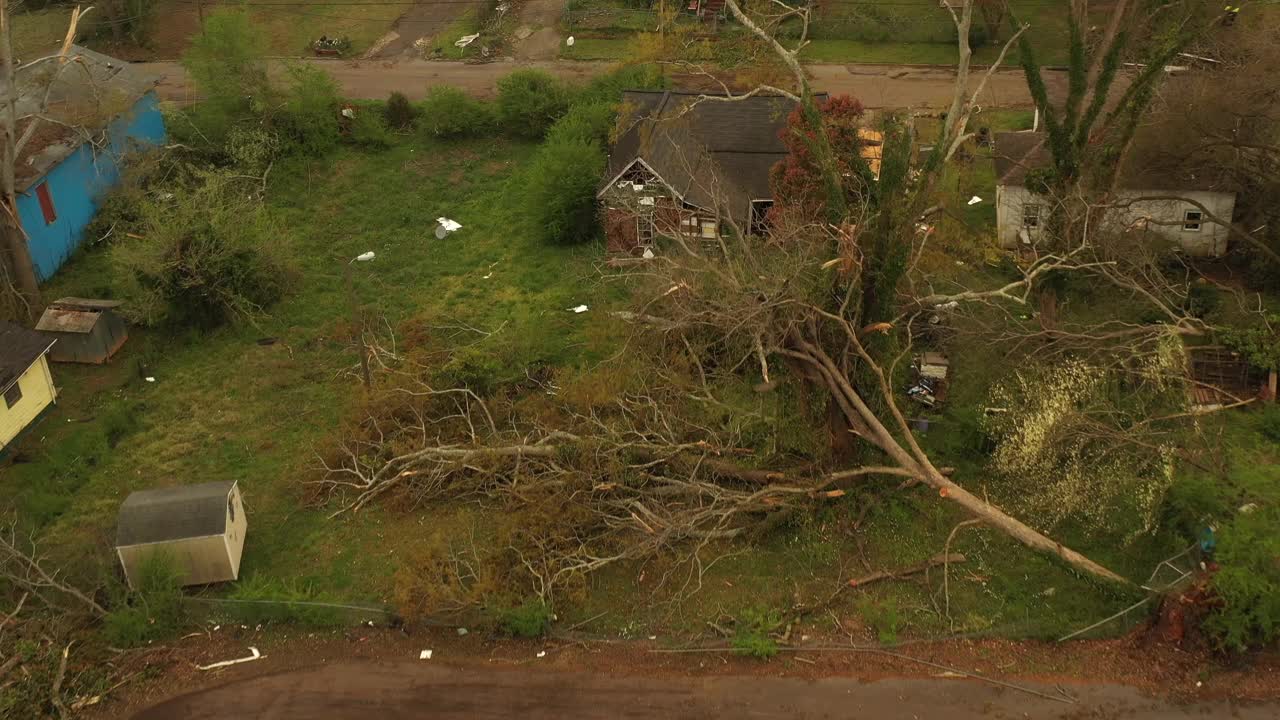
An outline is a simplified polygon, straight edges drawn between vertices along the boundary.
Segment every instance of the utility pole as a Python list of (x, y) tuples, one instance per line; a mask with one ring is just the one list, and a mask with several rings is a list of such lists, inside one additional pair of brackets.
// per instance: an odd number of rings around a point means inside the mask
[(371, 386), (371, 376), (368, 358), (368, 352), (363, 333), (364, 329), (363, 316), (360, 310), (354, 287), (352, 265), (356, 262), (365, 262), (373, 260), (376, 255), (372, 252), (366, 252), (347, 262), (344, 267), (345, 282), (352, 316), (352, 320), (357, 336), (360, 365), (363, 383), (367, 391)]
[(16, 204), (17, 102), (16, 71), (12, 45), (12, 31), (7, 0), (0, 0), (0, 70), (4, 74), (4, 93), (0, 110), (0, 132), (3, 140), (0, 144), (0, 262), (7, 270), (0, 279), (6, 284), (0, 288), (0, 295), (15, 294), (18, 300), (15, 304), (31, 319), (40, 300), (39, 288), (25, 235), (18, 218)]

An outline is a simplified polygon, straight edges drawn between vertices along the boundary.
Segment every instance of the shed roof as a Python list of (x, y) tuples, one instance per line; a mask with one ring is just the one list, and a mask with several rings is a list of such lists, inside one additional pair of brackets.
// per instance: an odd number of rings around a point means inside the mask
[[(993, 155), (997, 185), (1024, 186), (1028, 172), (1035, 169), (1051, 167), (1052, 163), (1047, 134), (1042, 132), (1003, 132), (995, 134)], [(1208, 169), (1185, 165), (1175, 168), (1160, 169), (1131, 156), (1120, 171), (1119, 186), (1133, 190), (1188, 190), (1229, 191), (1219, 174)]]
[(54, 341), (38, 333), (6, 321), (0, 321), (0, 392), (5, 391), (15, 382), (43, 355), (52, 347)]
[(218, 535), (225, 533), (227, 512), (226, 499), (236, 483), (232, 480), (141, 491), (131, 493), (121, 506), (118, 517), (116, 545), (120, 547)]
[(731, 102), (705, 100), (706, 93), (667, 91), (624, 91), (622, 121), (627, 125), (612, 149), (607, 174), (600, 187), (601, 192), (636, 159), (641, 159), (687, 202), (708, 210), (724, 203), (732, 213), (742, 214), (749, 208), (749, 200), (770, 198), (769, 173), (772, 167), (789, 153), (779, 135), (795, 102), (784, 96), (759, 95)]
[[(48, 120), (41, 122), (28, 143), (22, 150), (15, 165), (17, 191), (25, 190), (118, 116), (127, 111), (147, 92), (154, 88), (159, 77), (141, 71), (136, 66), (77, 45), (72, 45), (64, 62), (52, 57), (18, 68), (15, 81), (18, 90), (17, 109), (18, 122), (17, 133), (20, 138), (40, 109), (48, 92), (48, 106), (43, 114)], [(7, 92), (7, 83), (0, 77), (0, 93)]]
[(37, 325), (36, 330), (46, 332), (60, 332), (86, 334), (92, 331), (104, 311), (117, 307), (123, 303), (119, 301), (85, 299), (68, 297), (57, 300), (46, 308)]

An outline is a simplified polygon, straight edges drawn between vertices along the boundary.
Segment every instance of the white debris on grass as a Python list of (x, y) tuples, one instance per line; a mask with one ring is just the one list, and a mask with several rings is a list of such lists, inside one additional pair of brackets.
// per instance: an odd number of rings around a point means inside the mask
[(433, 654), (433, 650), (429, 649), (425, 649), (420, 652), (419, 659), (422, 660), (430, 660)]
[(480, 36), (478, 32), (477, 34), (466, 35), (462, 37), (454, 43), (456, 47), (464, 48), (476, 40)]
[(984, 200), (980, 197), (975, 195), (970, 198), (967, 204), (971, 206), (982, 202)]
[(576, 314), (580, 314), (588, 311), (589, 307), (584, 304), (570, 308), (566, 309)]

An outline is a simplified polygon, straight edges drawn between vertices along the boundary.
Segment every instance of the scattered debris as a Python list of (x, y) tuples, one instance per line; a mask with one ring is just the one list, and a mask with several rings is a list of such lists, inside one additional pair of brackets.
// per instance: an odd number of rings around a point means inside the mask
[(480, 34), (477, 33), (463, 36), (453, 44), (457, 47), (462, 48), (466, 47), (479, 38)]
[(569, 36), (566, 40), (566, 45), (572, 47), (575, 43), (575, 39), (573, 36)]
[(645, 259), (652, 259), (656, 256), (650, 248), (646, 248), (641, 256)]
[(931, 408), (945, 399), (949, 377), (949, 362), (944, 354), (933, 352), (925, 352), (915, 357), (913, 363), (915, 378), (913, 384), (906, 389), (908, 397)]
[(435, 237), (438, 239), (443, 239), (449, 234), (461, 229), (461, 225), (455, 221), (445, 217), (439, 217), (437, 220), (437, 226), (435, 230)]
[(468, 629), (464, 627), (459, 627), (456, 631), (459, 636), (464, 636), (468, 634)]
[(376, 258), (376, 253), (372, 251), (367, 251), (354, 258), (358, 262), (367, 262), (372, 260)]
[(919, 573), (936, 566), (945, 564), (966, 562), (966, 558), (963, 554), (957, 553), (937, 555), (924, 562), (898, 570), (877, 571), (861, 578), (855, 578), (848, 581), (849, 587), (860, 587), (883, 580), (903, 577)]
[(266, 657), (260, 653), (256, 647), (248, 647), (252, 655), (241, 658), (219, 662), (204, 666), (198, 666), (198, 669), (205, 671), (237, 664), (255, 661)]
[(144, 378), (146, 382), (153, 383), (157, 380), (154, 376), (148, 376)]
[(355, 118), (355, 111), (353, 107), (348, 106), (341, 109), (340, 113), (344, 118), (351, 119)]
[(543, 651), (539, 651), (536, 656), (536, 657), (541, 658), (545, 657), (547, 653), (544, 649)]
[(419, 659), (422, 660), (430, 660), (433, 654), (433, 650), (429, 649), (425, 649), (420, 652)]
[(580, 314), (588, 311), (588, 306), (584, 304), (567, 309), (576, 314)]
[(970, 198), (967, 204), (971, 206), (982, 202), (984, 200), (980, 197), (975, 195)]

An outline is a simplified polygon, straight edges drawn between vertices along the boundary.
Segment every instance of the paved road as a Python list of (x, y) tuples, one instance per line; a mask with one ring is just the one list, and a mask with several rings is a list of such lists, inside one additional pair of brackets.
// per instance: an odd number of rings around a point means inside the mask
[[(420, 99), (430, 86), (444, 84), (456, 85), (480, 97), (492, 96), (497, 79), (519, 67), (539, 67), (569, 80), (580, 81), (607, 70), (612, 65), (605, 63), (548, 61), (528, 63), (496, 62), (481, 64), (419, 60), (385, 61), (305, 60), (325, 69), (339, 82), (345, 96), (360, 99), (384, 99), (391, 91), (398, 90), (413, 99)], [(851, 65), (809, 65), (815, 89), (836, 94), (849, 94), (859, 98), (868, 108), (897, 108), (942, 109), (950, 99), (954, 81), (953, 73), (944, 69), (855, 64)], [(1016, 70), (1001, 70), (990, 80), (980, 101), (986, 107), (1031, 107), (1031, 102), (1022, 73)], [(163, 76), (158, 90), (163, 99), (182, 102), (197, 99), (180, 65), (172, 62), (140, 63), (142, 69)], [(1066, 74), (1061, 72), (1045, 72), (1051, 94), (1065, 92)]]
[(429, 663), (363, 663), (336, 663), (307, 670), (254, 677), (171, 699), (133, 715), (133, 720), (275, 720), (310, 718), (333, 720), (481, 719), (485, 718), (531, 720), (572, 718), (576, 720), (745, 718), (791, 720), (826, 718), (881, 720), (945, 718), (949, 720), (1012, 718), (1123, 718), (1127, 720), (1177, 720), (1195, 718), (1271, 719), (1280, 716), (1280, 706), (1235, 706), (1225, 703), (1181, 705), (1145, 698), (1131, 688), (1116, 686), (1072, 687), (1079, 700), (1073, 705), (1013, 690), (962, 680), (886, 680), (871, 682), (838, 678), (815, 680), (761, 677), (645, 677), (518, 669), (457, 669)]

